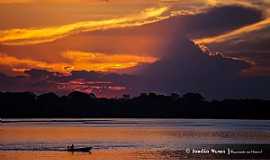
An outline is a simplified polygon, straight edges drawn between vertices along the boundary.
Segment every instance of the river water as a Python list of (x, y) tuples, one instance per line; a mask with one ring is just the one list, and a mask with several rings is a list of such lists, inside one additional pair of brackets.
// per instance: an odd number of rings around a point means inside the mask
[[(7, 160), (84, 160), (88, 159), (97, 160), (109, 159), (113, 160), (154, 159), (183, 159), (187, 158), (183, 151), (192, 146), (214, 144), (270, 144), (270, 121), (264, 120), (235, 120), (197, 119), (22, 119), (9, 119), (2, 122), (0, 128), (0, 160)], [(93, 150), (89, 153), (71, 153), (65, 151), (67, 145), (73, 144), (77, 147), (93, 146)]]

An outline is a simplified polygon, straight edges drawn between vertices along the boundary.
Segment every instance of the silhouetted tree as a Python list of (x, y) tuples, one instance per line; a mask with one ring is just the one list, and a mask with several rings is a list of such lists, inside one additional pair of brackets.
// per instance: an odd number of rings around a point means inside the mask
[(129, 100), (130, 99), (130, 95), (129, 94), (125, 94), (121, 97), (125, 100)]
[(182, 98), (183, 98), (183, 100), (191, 102), (200, 102), (205, 100), (205, 99), (201, 94), (197, 93), (187, 93), (185, 94), (184, 94)]
[(0, 92), (0, 103), (1, 109), (0, 116), (3, 118), (40, 118), (44, 117), (48, 118), (52, 117), (57, 118), (75, 118), (86, 117), (90, 118), (105, 117), (126, 117), (124, 118), (132, 117), (141, 118), (139, 117), (150, 118), (237, 118), (260, 119), (270, 119), (270, 112), (268, 112), (270, 105), (270, 100), (248, 99), (227, 99), (220, 101), (215, 100), (210, 102), (205, 99), (201, 94), (195, 93), (188, 93), (183, 95), (182, 97), (177, 94), (172, 94), (169, 96), (152, 93), (142, 93), (140, 96), (131, 98), (129, 95), (123, 95), (123, 98), (117, 99), (98, 98), (93, 94), (88, 94), (76, 91), (75, 91), (66, 96), (59, 96), (54, 93), (47, 93), (37, 96), (30, 92), (20, 92), (16, 93), (8, 92)]

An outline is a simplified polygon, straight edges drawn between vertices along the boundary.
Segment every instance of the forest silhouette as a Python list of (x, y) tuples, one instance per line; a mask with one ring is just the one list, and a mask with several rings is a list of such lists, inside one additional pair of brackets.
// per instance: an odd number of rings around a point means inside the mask
[(59, 96), (54, 93), (47, 93), (39, 95), (29, 92), (0, 92), (1, 118), (204, 118), (227, 119), (270, 119), (270, 114), (269, 110), (270, 104), (270, 100), (250, 99), (236, 99), (214, 100), (209, 101), (199, 93), (187, 93), (182, 96), (174, 93), (168, 96), (154, 93), (143, 93), (136, 97), (132, 97), (129, 95), (124, 95), (120, 98), (97, 98), (94, 93), (88, 94), (76, 91), (75, 91), (67, 95)]

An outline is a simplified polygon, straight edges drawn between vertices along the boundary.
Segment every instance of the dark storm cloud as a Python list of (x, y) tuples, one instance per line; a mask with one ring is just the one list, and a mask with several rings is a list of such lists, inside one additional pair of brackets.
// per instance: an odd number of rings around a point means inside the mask
[[(110, 96), (125, 93), (135, 94), (145, 91), (156, 91), (164, 93), (176, 92), (181, 93), (194, 91), (203, 93), (205, 96), (213, 98), (245, 97), (260, 98), (270, 98), (270, 77), (247, 77), (242, 75), (242, 72), (252, 66), (250, 63), (239, 59), (227, 58), (219, 54), (215, 55), (210, 55), (204, 52), (191, 41), (188, 38), (192, 32), (192, 37), (202, 35), (208, 35), (228, 31), (241, 26), (256, 22), (262, 19), (262, 13), (256, 9), (233, 6), (227, 6), (225, 7), (215, 8), (205, 13), (199, 15), (175, 17), (149, 25), (122, 29), (117, 29), (85, 33), (60, 40), (58, 40), (54, 43), (30, 46), (32, 49), (36, 47), (38, 51), (43, 48), (54, 47), (61, 51), (66, 44), (72, 45), (69, 47), (99, 52), (126, 53), (138, 53), (145, 52), (149, 54), (159, 55), (162, 58), (156, 63), (142, 66), (135, 76), (115, 74), (80, 71), (73, 72), (69, 75), (64, 76), (57, 73), (39, 70), (33, 70), (26, 72), (26, 76), (20, 77), (10, 77), (3, 75), (0, 76), (2, 82), (11, 82), (10, 85), (1, 85), (1, 90), (30, 91), (41, 92), (56, 91), (63, 94), (73, 90), (87, 91), (93, 92), (97, 94)], [(13, 51), (23, 49), (28, 50), (29, 46), (22, 46)], [(75, 43), (77, 38), (83, 38), (83, 43)], [(9, 51), (9, 47), (3, 46), (0, 48)], [(128, 42), (126, 45), (122, 42)], [(93, 38), (96, 40), (94, 43)]]
[(163, 93), (178, 92), (183, 93), (192, 91), (203, 93), (208, 97), (215, 98), (234, 98), (232, 97), (243, 98), (247, 97), (256, 98), (270, 98), (270, 77), (249, 77), (242, 75), (243, 70), (247, 69), (252, 66), (247, 62), (237, 59), (228, 58), (218, 54), (210, 56), (200, 50), (200, 48), (190, 41), (186, 39), (178, 39), (178, 41), (173, 41), (171, 45), (176, 47), (169, 47), (172, 49), (167, 51), (172, 56), (163, 58), (162, 60), (146, 67), (144, 71), (142, 71), (143, 75), (143, 80), (142, 82), (146, 91), (151, 91), (155, 90)]
[[(264, 17), (263, 11), (254, 8), (239, 6), (233, 6), (229, 6), (215, 7), (205, 12), (198, 14), (193, 15), (177, 16), (151, 24), (140, 27), (134, 27), (119, 29), (114, 29), (110, 30), (102, 31), (91, 32), (87, 34), (89, 37), (93, 37), (98, 39), (103, 44), (92, 45), (94, 51), (109, 52), (131, 52), (135, 54), (137, 53), (146, 52), (155, 55), (163, 55), (163, 48), (167, 46), (168, 38), (170, 42), (170, 39), (176, 35), (183, 37), (195, 38), (205, 36), (207, 36), (224, 33), (253, 23), (261, 21)], [(128, 40), (132, 43), (136, 43), (130, 47), (123, 46), (123, 40)], [(145, 42), (149, 46), (156, 46), (154, 47), (137, 47), (140, 46), (144, 46)], [(114, 40), (114, 46), (109, 45)], [(145, 40), (143, 41), (137, 38), (140, 37)], [(83, 38), (86, 34), (82, 34)], [(116, 47), (118, 46), (122, 46), (121, 48)], [(162, 53), (159, 51), (162, 50)]]
[(17, 77), (8, 76), (4, 74), (0, 74), (0, 91), (7, 91), (20, 92), (29, 91), (39, 93), (54, 92), (61, 95), (63, 94), (67, 94), (73, 91), (79, 91), (91, 93), (94, 93), (98, 96), (103, 96), (108, 97), (119, 96), (125, 93), (129, 93), (132, 88), (127, 86), (134, 86), (132, 85), (137, 79), (137, 77), (129, 75), (121, 74), (95, 72), (79, 71), (75, 71), (68, 75), (63, 75), (59, 73), (55, 72), (48, 72), (50, 71), (31, 69), (33, 70), (25, 71), (25, 76), (15, 76)]
[(187, 28), (188, 31), (196, 36), (205, 36), (213, 34), (218, 34), (250, 24), (260, 21), (265, 18), (264, 17), (264, 12), (255, 8), (252, 8), (240, 6), (226, 6), (224, 7), (218, 7), (214, 8), (207, 12), (202, 14), (199, 14), (187, 20), (187, 25), (185, 26), (191, 26)]
[(254, 68), (251, 74), (264, 75), (269, 75), (270, 73), (270, 47), (269, 43), (270, 39), (270, 27), (266, 27), (266, 28), (249, 33), (246, 33), (237, 37), (237, 38), (217, 44), (210, 44), (209, 43), (208, 48), (213, 51), (219, 51), (228, 56), (232, 56), (244, 58), (254, 62), (257, 65), (252, 68)]
[[(245, 69), (249, 68), (250, 64), (244, 61), (240, 60), (223, 57), (222, 55), (214, 55), (210, 56), (204, 52), (190, 40), (183, 38), (178, 39), (174, 38), (169, 47), (171, 49), (164, 52), (170, 52), (170, 56), (165, 57), (159, 61), (151, 65), (146, 65), (139, 74), (135, 76), (81, 71), (72, 72), (72, 75), (65, 76), (55, 73), (39, 70), (33, 70), (26, 72), (27, 76), (23, 77), (8, 77), (4, 75), (1, 75), (1, 81), (6, 82), (12, 82), (13, 87), (17, 92), (20, 88), (22, 92), (26, 90), (40, 92), (57, 90), (61, 94), (65, 94), (74, 90), (85, 91), (90, 91), (99, 95), (101, 92), (107, 96), (119, 96), (124, 93), (131, 93), (132, 95), (147, 91), (154, 91), (168, 94), (174, 92), (182, 93), (189, 92), (198, 92), (202, 93), (208, 97), (215, 98), (244, 98), (248, 97), (253, 98), (268, 98), (270, 89), (269, 83), (270, 81), (270, 77), (249, 77), (241, 76), (241, 72)], [(5, 86), (1, 85), (1, 90), (6, 90)], [(24, 82), (24, 88), (22, 87), (21, 82)], [(10, 90), (12, 88), (6, 88)]]
[[(0, 52), (7, 53), (10, 55), (22, 58), (32, 58), (36, 60), (48, 60), (48, 62), (56, 62), (63, 61), (61, 53), (66, 51), (67, 47), (73, 50), (97, 52), (112, 54), (112, 53), (123, 54), (121, 53), (140, 54), (145, 54), (160, 55), (158, 46), (162, 47), (166, 44), (167, 38), (174, 36), (175, 32), (181, 33), (181, 36), (197, 37), (221, 33), (252, 23), (259, 21), (263, 18), (263, 13), (257, 9), (237, 6), (225, 6), (221, 7), (215, 7), (204, 13), (193, 15), (182, 15), (174, 17), (151, 24), (141, 26), (97, 31), (93, 32), (81, 33), (63, 38), (50, 43), (21, 46), (8, 46), (0, 45)], [(114, 45), (111, 45), (112, 41)]]

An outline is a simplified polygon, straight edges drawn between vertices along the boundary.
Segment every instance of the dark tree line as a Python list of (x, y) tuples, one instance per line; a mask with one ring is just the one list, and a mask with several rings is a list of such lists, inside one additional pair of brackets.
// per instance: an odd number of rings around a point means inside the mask
[(144, 93), (137, 97), (132, 98), (128, 95), (124, 95), (120, 98), (109, 99), (105, 98), (98, 98), (93, 94), (89, 94), (78, 92), (73, 92), (66, 96), (59, 96), (54, 93), (48, 93), (40, 95), (36, 95), (30, 92), (14, 93), (10, 92), (0, 93), (0, 98), (1, 118), (100, 118), (119, 118), (123, 117), (124, 118), (215, 118), (260, 119), (270, 119), (270, 114), (269, 110), (270, 106), (270, 100), (248, 99), (228, 99), (220, 101), (207, 101), (204, 97), (197, 93), (188, 93), (182, 96), (175, 94), (171, 94), (170, 96), (160, 95), (153, 93)]

